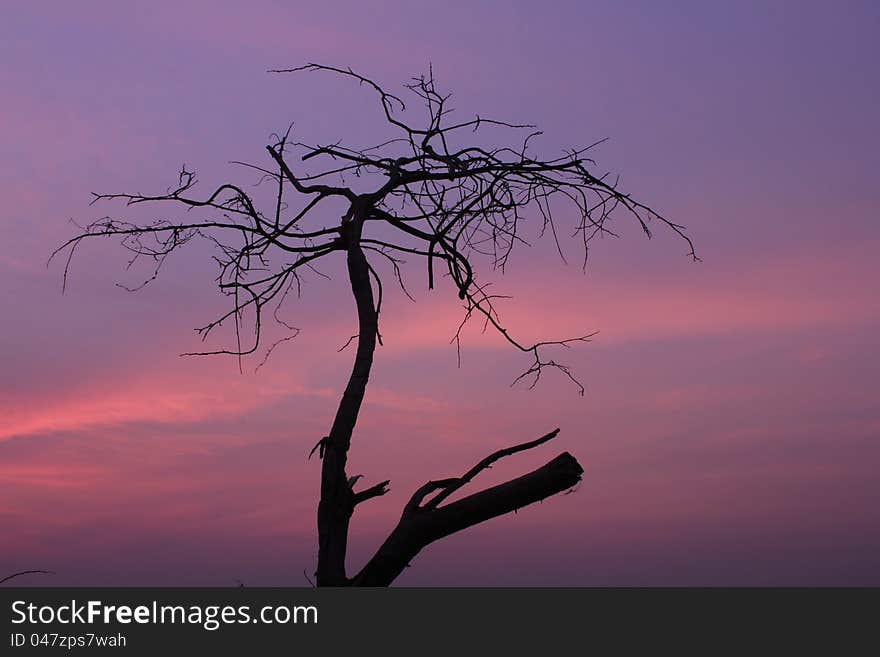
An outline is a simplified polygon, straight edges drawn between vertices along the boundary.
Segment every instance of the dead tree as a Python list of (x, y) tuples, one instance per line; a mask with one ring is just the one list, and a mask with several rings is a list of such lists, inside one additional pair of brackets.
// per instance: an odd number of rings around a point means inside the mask
[[(298, 331), (278, 318), (277, 310), (315, 262), (344, 254), (358, 321), (354, 364), (329, 432), (314, 448), (323, 463), (317, 518), (319, 547), (316, 580), (318, 586), (389, 585), (423, 547), (446, 536), (574, 487), (584, 470), (573, 456), (564, 452), (533, 472), (454, 501), (447, 500), (498, 459), (549, 442), (559, 431), (491, 454), (460, 477), (427, 482), (411, 496), (396, 527), (359, 573), (348, 576), (345, 567), (349, 522), (358, 505), (388, 492), (389, 480), (356, 491), (357, 478), (347, 475), (347, 456), (373, 363), (383, 299), (383, 280), (373, 262), (386, 261), (398, 284), (408, 296), (401, 270), (405, 258), (419, 258), (426, 266), (427, 288), (433, 289), (441, 276), (449, 280), (463, 305), (464, 318), (454, 338), (457, 344), (463, 326), (474, 316), (530, 359), (520, 378), (533, 387), (547, 370), (562, 372), (583, 395), (583, 388), (568, 367), (548, 355), (551, 349), (589, 340), (590, 335), (527, 344), (515, 339), (492, 306), (497, 299), (477, 275), (478, 264), (503, 271), (514, 248), (529, 245), (523, 232), (526, 219), (535, 219), (538, 236), (550, 235), (562, 255), (562, 242), (575, 239), (585, 255), (591, 238), (612, 233), (609, 221), (616, 213), (630, 216), (650, 238), (652, 221), (679, 234), (695, 259), (693, 245), (681, 227), (619, 190), (615, 180), (590, 172), (595, 165), (588, 152), (595, 144), (544, 160), (532, 154), (532, 143), (541, 133), (533, 127), (480, 117), (457, 121), (450, 119), (449, 96), (438, 91), (431, 73), (404, 86), (423, 108), (419, 123), (412, 123), (403, 100), (352, 70), (311, 64), (275, 72), (322, 71), (353, 80), (374, 94), (390, 135), (375, 146), (353, 148), (338, 144), (307, 144), (291, 140), (291, 128), (267, 147), (267, 166), (250, 165), (273, 190), (263, 202), (237, 184), (224, 183), (205, 195), (196, 195), (197, 176), (183, 166), (176, 186), (161, 195), (94, 194), (94, 201), (120, 200), (128, 204), (172, 204), (201, 212), (199, 220), (157, 220), (141, 223), (106, 217), (87, 225), (55, 252), (67, 252), (64, 281), (75, 249), (86, 238), (117, 236), (134, 260), (148, 258), (154, 279), (168, 256), (195, 238), (205, 238), (216, 247), (219, 289), (232, 299), (229, 311), (197, 330), (203, 338), (225, 322), (234, 323), (236, 347), (199, 353), (248, 355), (260, 348), (266, 309), (294, 336)], [(495, 145), (481, 137), (488, 131), (519, 133), (516, 145)], [(570, 220), (564, 228), (556, 218), (563, 203)], [(252, 336), (245, 342), (241, 327), (252, 322)], [(324, 208), (343, 210), (328, 222)]]

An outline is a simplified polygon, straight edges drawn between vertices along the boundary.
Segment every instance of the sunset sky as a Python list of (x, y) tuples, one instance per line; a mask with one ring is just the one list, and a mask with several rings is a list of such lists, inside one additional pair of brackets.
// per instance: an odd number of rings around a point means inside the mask
[[(432, 65), (439, 88), (451, 91), (458, 117), (486, 116), (538, 124), (545, 133), (534, 149), (554, 157), (564, 148), (610, 138), (593, 152), (600, 171), (619, 172), (623, 188), (688, 228), (703, 262), (688, 260), (686, 245), (660, 229), (650, 242), (620, 217), (620, 237), (594, 241), (585, 274), (576, 242), (565, 244), (567, 265), (546, 240), (516, 253), (505, 275), (485, 271), (497, 291), (514, 297), (499, 307), (506, 324), (525, 341), (599, 331), (592, 342), (558, 353), (586, 386), (585, 396), (552, 371), (534, 390), (509, 384), (530, 362), (495, 335), (466, 332), (459, 367), (451, 340), (462, 314), (448, 287), (428, 292), (423, 268), (405, 272), (416, 302), (389, 290), (373, 374), (347, 467), (370, 483), (391, 479), (391, 494), (358, 507), (349, 539), (349, 571), (356, 572), (392, 528), (412, 491), (427, 480), (461, 474), (490, 451), (561, 428), (559, 438), (532, 453), (510, 457), (472, 484), (474, 490), (529, 471), (567, 449), (586, 469), (577, 490), (455, 535), (424, 550), (397, 582), (401, 585), (880, 585), (880, 381), (878, 273), (880, 186), (880, 8), (872, 2), (301, 2), (7, 2), (0, 9), (0, 281), (0, 576), (32, 567), (57, 571), (54, 577), (20, 579), (23, 585), (305, 585), (317, 562), (315, 515), (320, 467), (307, 452), (327, 431), (350, 366), (351, 351), (336, 352), (357, 328), (340, 257), (326, 263), (285, 310), (290, 322), (303, 330), (255, 372), (263, 352), (239, 365), (234, 358), (180, 358), (201, 345), (194, 331), (228, 307), (215, 289), (213, 263), (201, 247), (179, 252), (156, 281), (133, 295), (115, 285), (141, 282), (143, 271), (125, 271), (125, 252), (110, 239), (81, 245), (61, 294), (63, 261), (46, 264), (49, 254), (86, 222), (104, 215), (129, 216), (120, 204), (89, 205), (91, 192), (165, 192), (183, 163), (197, 171), (205, 189), (229, 180), (252, 186), (258, 178), (230, 160), (266, 165), (270, 136), (294, 121), (296, 138), (366, 146), (388, 138), (370, 90), (331, 76), (268, 74), (311, 61), (354, 68), (394, 90)], [(531, 215), (523, 233), (536, 238), (539, 225)], [(153, 217), (180, 217), (169, 206)]]

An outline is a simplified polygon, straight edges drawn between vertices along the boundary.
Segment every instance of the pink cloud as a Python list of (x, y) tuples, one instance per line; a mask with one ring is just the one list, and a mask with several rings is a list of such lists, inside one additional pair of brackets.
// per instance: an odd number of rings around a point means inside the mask
[(194, 422), (210, 417), (220, 418), (236, 416), (268, 405), (285, 398), (301, 395), (329, 395), (330, 391), (307, 389), (290, 377), (235, 378), (225, 375), (206, 378), (202, 369), (201, 376), (182, 376), (179, 370), (174, 379), (155, 371), (146, 376), (135, 376), (124, 382), (108, 382), (104, 385), (91, 385), (46, 398), (13, 399), (3, 410), (6, 421), (0, 431), (0, 440), (23, 436), (64, 431), (81, 431), (102, 426), (144, 421), (172, 424)]
[[(527, 280), (516, 274), (498, 280), (492, 291), (502, 294), (510, 292), (515, 298), (496, 302), (501, 318), (521, 342), (569, 337), (600, 330), (594, 340), (603, 344), (695, 336), (771, 333), (864, 324), (880, 319), (880, 304), (871, 284), (870, 272), (874, 265), (873, 244), (826, 246), (827, 251), (840, 251), (840, 257), (827, 252), (822, 267), (817, 267), (813, 253), (783, 253), (772, 259), (738, 263), (736, 269), (704, 263), (677, 278), (642, 277), (637, 273), (626, 273), (613, 279), (583, 278), (576, 273), (552, 277), (533, 271)], [(437, 291), (434, 298), (404, 307), (398, 316), (389, 315), (385, 336), (389, 348), (418, 348), (448, 344), (463, 315), (462, 307)], [(481, 318), (476, 313), (463, 334), (464, 346), (503, 347), (505, 342), (491, 328), (483, 334)]]

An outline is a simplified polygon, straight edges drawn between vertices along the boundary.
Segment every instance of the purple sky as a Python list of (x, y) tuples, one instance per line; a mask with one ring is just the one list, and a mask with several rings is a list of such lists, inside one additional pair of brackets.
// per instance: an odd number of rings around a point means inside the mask
[(554, 156), (560, 148), (611, 137), (595, 154), (601, 169), (620, 173), (624, 187), (688, 229), (704, 262), (690, 263), (683, 244), (661, 232), (650, 242), (623, 224), (622, 239), (594, 242), (586, 275), (573, 245), (565, 266), (546, 242), (517, 254), (496, 288), (514, 295), (501, 314), (523, 341), (600, 330), (593, 342), (564, 354), (588, 389), (583, 398), (558, 375), (532, 390), (508, 384), (528, 363), (496, 337), (467, 333), (459, 370), (450, 340), (461, 313), (456, 300), (442, 290), (427, 293), (420, 269), (409, 272), (416, 305), (397, 293), (387, 300), (380, 348), (348, 469), (372, 482), (391, 478), (392, 493), (359, 509), (351, 529), (349, 570), (356, 570), (384, 538), (413, 489), (430, 478), (455, 476), (492, 450), (562, 427), (559, 438), (539, 452), (510, 458), (485, 476), (484, 485), (520, 474), (568, 449), (586, 466), (580, 488), (428, 547), (398, 581), (402, 585), (579, 585), (880, 584), (880, 394), (878, 271), (880, 10), (870, 2), (642, 2), (289, 3), (285, 2), (6, 2), (0, 10), (0, 187), (5, 203), (0, 219), (0, 524), (0, 574), (34, 567), (56, 570), (52, 584), (305, 584), (317, 558), (314, 522), (319, 467), (304, 456), (327, 429), (352, 356), (335, 350), (354, 332), (354, 312), (336, 262), (325, 268), (334, 280), (313, 279), (287, 313), (303, 331), (254, 375), (255, 358), (240, 375), (234, 359), (179, 359), (199, 343), (192, 331), (225, 307), (213, 288), (212, 262), (197, 248), (179, 255), (156, 282), (134, 295), (113, 284), (139, 281), (111, 241), (85, 244), (74, 261), (67, 293), (61, 296), (61, 263), (45, 266), (49, 253), (76, 230), (70, 222), (126, 212), (117, 206), (88, 207), (90, 191), (164, 191), (185, 161), (207, 185), (256, 179), (229, 160), (263, 163), (269, 136), (295, 120), (298, 138), (366, 146), (385, 137), (373, 95), (343, 80), (312, 74), (279, 77), (264, 71), (313, 61), (353, 67), (394, 90), (432, 63), (439, 86), (452, 91), (461, 117), (480, 115), (536, 123), (546, 131), (537, 149)]

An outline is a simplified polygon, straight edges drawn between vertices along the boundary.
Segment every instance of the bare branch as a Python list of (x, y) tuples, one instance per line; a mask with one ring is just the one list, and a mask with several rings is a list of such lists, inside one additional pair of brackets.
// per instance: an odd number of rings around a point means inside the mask
[(24, 571), (17, 572), (0, 579), (0, 584), (3, 584), (15, 578), (26, 575), (31, 574), (44, 574), (53, 575), (57, 574), (53, 571), (47, 570), (26, 570)]
[(542, 445), (557, 436), (560, 430), (558, 428), (537, 439), (499, 450), (484, 458), (472, 468), (459, 478), (449, 481), (454, 482), (442, 487), (441, 491), (433, 498), (421, 507), (434, 510), (440, 503), (469, 482), (480, 472), (491, 467), (493, 463), (507, 456)]
[(356, 505), (369, 499), (385, 495), (389, 492), (389, 488), (390, 480), (386, 480), (359, 492), (354, 493), (353, 504)]
[(427, 508), (418, 504), (432, 490), (452, 485), (455, 480), (431, 482), (421, 487), (406, 506), (398, 524), (375, 554), (349, 584), (357, 586), (388, 586), (424, 547), (447, 536), (495, 517), (506, 514), (570, 489), (580, 481), (584, 469), (568, 452), (561, 454), (543, 466), (527, 474), (437, 508)]

